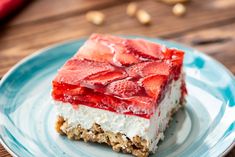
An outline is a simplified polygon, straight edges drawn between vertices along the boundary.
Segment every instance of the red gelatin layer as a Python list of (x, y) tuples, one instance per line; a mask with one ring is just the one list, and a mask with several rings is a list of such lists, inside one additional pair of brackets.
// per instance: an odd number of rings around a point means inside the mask
[[(181, 72), (184, 53), (181, 51), (174, 49), (169, 49), (164, 46), (140, 39), (126, 39), (108, 35), (93, 34), (70, 60), (69, 59), (59, 71), (56, 77), (53, 81), (53, 87), (52, 96), (54, 100), (71, 103), (75, 106), (81, 104), (96, 108), (107, 110), (124, 114), (128, 114), (148, 118), (153, 114), (158, 104), (163, 98), (169, 83), (173, 80), (177, 80)], [(182, 95), (187, 94), (184, 82), (182, 85)]]

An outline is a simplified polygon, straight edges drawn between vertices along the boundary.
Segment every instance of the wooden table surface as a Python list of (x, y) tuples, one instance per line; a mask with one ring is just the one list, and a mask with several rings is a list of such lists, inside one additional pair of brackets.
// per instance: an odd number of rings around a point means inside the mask
[[(222, 63), (235, 75), (235, 0), (192, 0), (187, 5), (187, 14), (183, 17), (176, 17), (171, 12), (172, 6), (166, 5), (155, 0), (147, 0), (137, 1), (140, 7), (150, 13), (152, 18), (152, 24), (149, 26), (143, 26), (134, 18), (130, 18), (124, 13), (129, 0), (51, 0), (37, 0), (32, 2), (26, 7), (16, 16), (4, 25), (0, 27), (0, 78), (15, 64), (20, 60), (38, 50), (52, 44), (89, 35), (94, 32), (104, 33), (119, 34), (143, 35), (151, 37), (159, 37), (164, 39), (176, 41), (196, 48), (204, 52)], [(106, 14), (106, 22), (101, 26), (96, 26), (87, 22), (85, 18), (85, 13), (91, 10), (100, 10)], [(0, 156), (10, 156), (4, 148), (0, 145)], [(226, 157), (235, 157), (235, 148), (233, 148)]]

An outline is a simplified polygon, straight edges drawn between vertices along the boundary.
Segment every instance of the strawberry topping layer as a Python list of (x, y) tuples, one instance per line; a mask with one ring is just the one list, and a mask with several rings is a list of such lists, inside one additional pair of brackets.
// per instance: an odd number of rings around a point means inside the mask
[[(126, 39), (114, 36), (108, 35), (93, 34), (72, 58), (65, 63), (63, 67), (59, 70), (57, 75), (53, 82), (53, 87), (52, 96), (54, 100), (72, 103), (75, 107), (81, 104), (96, 108), (107, 110), (118, 113), (134, 115), (146, 118), (149, 118), (154, 112), (158, 103), (164, 98), (164, 93), (167, 89), (169, 83), (173, 80), (177, 80), (181, 74), (184, 52), (174, 49), (169, 49), (164, 46), (141, 39)], [(183, 81), (182, 94), (186, 94), (185, 84)]]

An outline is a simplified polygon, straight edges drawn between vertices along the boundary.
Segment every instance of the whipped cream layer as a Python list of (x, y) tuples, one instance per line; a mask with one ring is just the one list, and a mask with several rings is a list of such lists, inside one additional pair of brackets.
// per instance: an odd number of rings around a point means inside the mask
[(70, 129), (75, 128), (79, 123), (83, 129), (90, 129), (94, 123), (99, 124), (104, 131), (110, 131), (114, 133), (118, 133), (119, 132), (126, 135), (126, 137), (131, 139), (135, 136), (139, 136), (148, 141), (149, 146), (149, 150), (153, 152), (156, 150), (156, 146), (159, 140), (164, 138), (163, 132), (168, 124), (170, 117), (168, 113), (175, 109), (179, 107), (179, 103), (181, 95), (181, 91), (182, 77), (181, 77), (176, 81), (172, 81), (165, 95), (164, 99), (160, 102), (154, 115), (149, 119), (144, 118), (132, 115), (126, 115), (105, 110), (90, 107), (83, 105), (79, 105), (77, 109), (74, 109), (72, 105), (68, 103), (65, 103), (57, 101), (53, 102), (56, 104), (58, 115), (63, 117), (68, 123)]

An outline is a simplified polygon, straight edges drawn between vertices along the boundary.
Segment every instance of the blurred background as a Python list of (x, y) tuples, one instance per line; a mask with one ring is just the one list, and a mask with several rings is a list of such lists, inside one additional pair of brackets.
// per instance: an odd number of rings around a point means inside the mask
[[(198, 49), (218, 60), (222, 63), (235, 75), (235, 0), (137, 0), (133, 1), (129, 0), (0, 0), (0, 78), (15, 64), (24, 57), (29, 55), (36, 51), (49, 45), (68, 40), (89, 36), (92, 32), (130, 35), (140, 35), (161, 38), (178, 42)], [(10, 156), (0, 144), (0, 156)], [(225, 157), (235, 157), (235, 149), (234, 149)]]

